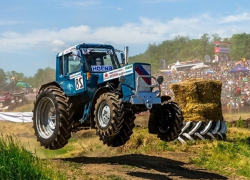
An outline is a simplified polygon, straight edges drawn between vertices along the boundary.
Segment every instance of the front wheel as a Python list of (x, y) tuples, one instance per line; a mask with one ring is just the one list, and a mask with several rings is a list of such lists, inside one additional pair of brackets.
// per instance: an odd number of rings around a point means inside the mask
[(124, 120), (124, 114), (123, 105), (121, 102), (121, 98), (120, 100), (118, 96), (113, 93), (108, 92), (103, 94), (98, 98), (95, 106), (94, 115), (95, 126), (97, 130), (97, 134), (101, 137), (106, 136), (111, 137), (109, 136), (114, 136), (119, 133), (121, 128), (122, 128), (122, 124)]
[(36, 100), (34, 104), (33, 115), (33, 121), (34, 125), (33, 126), (37, 139), (40, 143), (44, 147), (52, 150), (59, 149), (65, 146), (68, 142), (71, 137), (72, 125), (73, 121), (71, 113), (72, 113), (69, 107), (68, 98), (65, 96), (63, 91), (59, 88), (55, 86), (49, 86), (44, 89), (40, 90)]
[(120, 131), (117, 135), (109, 137), (107, 136), (101, 136), (100, 139), (101, 140), (103, 141), (103, 144), (107, 144), (107, 146), (114, 147), (118, 147), (124, 145), (130, 138), (130, 137), (133, 133), (133, 129), (135, 126), (134, 121), (136, 117), (135, 116), (133, 113), (127, 112), (126, 114), (125, 112), (124, 120), (122, 124), (122, 127)]
[(181, 129), (183, 125), (183, 114), (180, 108), (177, 103), (171, 101), (169, 102), (163, 102), (160, 108), (158, 108), (154, 111), (150, 113), (149, 121), (148, 126), (149, 133), (156, 134), (157, 134), (159, 138), (163, 141), (169, 142), (170, 141), (174, 141), (178, 136), (181, 131)]

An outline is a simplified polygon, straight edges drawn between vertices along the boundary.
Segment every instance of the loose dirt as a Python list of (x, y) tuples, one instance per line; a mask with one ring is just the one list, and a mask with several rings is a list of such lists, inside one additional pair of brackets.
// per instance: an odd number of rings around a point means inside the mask
[[(194, 158), (194, 155), (187, 153), (182, 153), (166, 152), (158, 154), (130, 154), (111, 156), (100, 155), (100, 154), (93, 152), (91, 155), (83, 156), (60, 158), (52, 158), (52, 160), (62, 168), (70, 176), (75, 176), (75, 179), (105, 179), (120, 180), (124, 179), (129, 180), (143, 180), (147, 179), (152, 180), (184, 179), (245, 179), (240, 177), (226, 177), (215, 172), (208, 171), (208, 170), (199, 168), (190, 163), (190, 158)], [(36, 148), (41, 148), (39, 143), (36, 140), (32, 126), (32, 123), (16, 123), (4, 121), (0, 121), (0, 132), (4, 135), (13, 135), (21, 141), (28, 150), (32, 150)], [(139, 117), (136, 122), (137, 126), (146, 126), (142, 121), (138, 122)]]

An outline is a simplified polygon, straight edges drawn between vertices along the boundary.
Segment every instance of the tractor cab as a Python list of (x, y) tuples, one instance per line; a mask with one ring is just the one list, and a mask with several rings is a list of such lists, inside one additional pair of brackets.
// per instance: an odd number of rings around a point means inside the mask
[(98, 87), (97, 85), (102, 73), (108, 72), (121, 67), (121, 63), (123, 63), (124, 56), (122, 51), (118, 51), (114, 49), (112, 45), (87, 44), (79, 44), (57, 54), (57, 58), (56, 69), (56, 81), (62, 88), (68, 96), (82, 95), (86, 94), (85, 95), (91, 98), (93, 97), (93, 92), (95, 92)]

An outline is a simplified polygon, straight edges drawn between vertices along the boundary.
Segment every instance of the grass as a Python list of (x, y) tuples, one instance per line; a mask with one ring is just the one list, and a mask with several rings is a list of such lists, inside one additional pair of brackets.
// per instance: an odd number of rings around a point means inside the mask
[(107, 178), (111, 180), (125, 180), (123, 178), (113, 175), (109, 175)]
[(237, 120), (241, 118), (241, 119), (246, 120), (244, 119), (249, 119), (249, 113), (224, 113), (223, 116), (226, 122), (227, 121), (228, 122)]
[(31, 112), (32, 111), (34, 106), (33, 103), (30, 103), (23, 106), (17, 107), (12, 111), (15, 112)]
[[(135, 127), (134, 132), (129, 141), (124, 146), (115, 148), (111, 148), (104, 145), (102, 143), (96, 135), (94, 130), (89, 130), (81, 131), (73, 135), (68, 144), (62, 149), (52, 151), (41, 148), (35, 153), (39, 156), (36, 157), (31, 153), (23, 148), (22, 146), (18, 148), (12, 138), (2, 139), (0, 141), (0, 158), (2, 158), (0, 166), (0, 179), (20, 179), (17, 175), (26, 177), (28, 175), (17, 173), (16, 177), (13, 173), (20, 172), (26, 172), (35, 176), (33, 179), (39, 179), (39, 175), (43, 179), (50, 177), (51, 170), (49, 169), (55, 165), (47, 164), (47, 160), (42, 160), (38, 157), (43, 157), (43, 159), (54, 158), (79, 157), (86, 156), (98, 157), (113, 156), (125, 154), (145, 154), (149, 155), (156, 154), (160, 155), (165, 152), (185, 152), (194, 155), (194, 157), (190, 158), (190, 163), (194, 164), (202, 168), (218, 172), (222, 175), (229, 177), (230, 176), (243, 176), (250, 179), (250, 130), (242, 128), (244, 119), (248, 119), (249, 114), (224, 114), (225, 119), (237, 120), (237, 127), (228, 127), (227, 137), (227, 141), (211, 141), (207, 140), (203, 141), (189, 142), (185, 145), (178, 143), (171, 142), (167, 143), (159, 140), (155, 135), (148, 134), (147, 129)], [(79, 164), (62, 162), (56, 162), (55, 167), (66, 173), (79, 174), (85, 179), (123, 179), (120, 177), (115, 175), (111, 175), (108, 177), (86, 173), (80, 169)], [(34, 104), (30, 104), (25, 107), (18, 108), (14, 111), (24, 112), (32, 110)], [(123, 169), (133, 169), (133, 166), (125, 165), (124, 164)], [(59, 174), (52, 179), (64, 179)], [(2, 150), (3, 146), (8, 149)], [(24, 156), (19, 160), (19, 156)], [(7, 162), (13, 162), (12, 164)], [(4, 173), (10, 174), (8, 175), (2, 173)]]
[(250, 178), (250, 132), (248, 129), (238, 128), (230, 128), (228, 134), (227, 141), (214, 141), (210, 143), (208, 142), (204, 143), (202, 150), (197, 154), (200, 155), (196, 158), (191, 160), (191, 162), (209, 170), (214, 170), (226, 175), (237, 175), (246, 177)]
[(241, 128), (245, 127), (244, 126), (244, 122), (242, 118), (241, 119), (241, 115), (240, 118), (237, 120), (236, 127)]
[[(190, 163), (194, 164), (202, 168), (219, 172), (221, 174), (227, 176), (231, 176), (235, 175), (250, 178), (250, 130), (242, 128), (228, 128), (227, 139), (226, 141), (208, 140), (203, 141), (189, 142), (185, 145), (182, 145), (179, 143), (170, 142), (168, 143), (160, 141), (156, 136), (149, 134), (146, 129), (135, 128), (134, 133), (129, 141), (124, 146), (116, 148), (111, 148), (104, 146), (100, 146), (100, 143), (97, 137), (92, 137), (91, 140), (90, 148), (93, 151), (83, 151), (86, 153), (81, 153), (81, 155), (88, 155), (94, 152), (99, 151), (100, 154), (110, 155), (125, 154), (160, 154), (166, 152), (186, 152), (195, 155), (195, 158), (190, 158)], [(82, 143), (84, 142), (80, 138), (78, 142)], [(131, 167), (124, 166), (126, 169)]]
[(57, 179), (66, 179), (63, 173), (55, 172), (55, 168), (49, 168), (49, 166), (51, 166), (47, 161), (39, 159), (30, 152), (23, 148), (18, 140), (16, 140), (11, 136), (1, 136), (0, 141), (0, 179), (31, 179), (29, 180), (38, 179), (44, 180)]
[[(250, 178), (250, 130), (236, 127), (232, 128), (228, 128), (227, 139), (226, 141), (208, 140), (203, 141), (189, 142), (185, 145), (179, 143), (171, 142), (167, 143), (159, 140), (155, 135), (148, 134), (147, 129), (141, 128), (134, 128), (134, 132), (129, 141), (123, 146), (115, 148), (108, 147), (102, 144), (102, 143), (96, 135), (94, 130), (81, 131), (78, 133), (73, 135), (68, 144), (62, 149), (53, 151), (40, 148), (39, 153), (43, 153), (43, 159), (39, 158), (29, 151), (25, 150), (23, 146), (15, 141), (12, 137), (8, 136), (0, 139), (0, 179), (66, 179), (65, 175), (55, 173), (50, 169), (61, 171), (68, 175), (72, 176), (76, 174), (81, 177), (87, 179), (122, 179), (121, 177), (114, 175), (104, 176), (104, 175), (88, 173), (81, 170), (80, 164), (57, 161), (56, 158), (80, 157), (87, 156), (98, 157), (113, 156), (125, 154), (140, 154), (153, 155), (158, 154), (160, 157), (162, 153), (169, 152), (184, 152), (195, 155), (190, 158), (190, 163), (206, 169), (218, 172), (227, 177), (236, 175)], [(127, 170), (132, 170), (136, 167), (124, 164), (123, 168)], [(53, 157), (53, 163), (49, 159)]]

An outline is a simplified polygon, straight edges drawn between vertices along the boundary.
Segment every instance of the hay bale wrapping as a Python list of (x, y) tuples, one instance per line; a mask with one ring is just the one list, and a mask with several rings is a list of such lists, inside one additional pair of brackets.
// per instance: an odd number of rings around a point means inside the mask
[(222, 82), (218, 80), (206, 80), (198, 78), (191, 78), (184, 81), (177, 83), (171, 84), (170, 88), (173, 92), (175, 101), (179, 104), (183, 112), (184, 121), (188, 122), (189, 121), (200, 121), (207, 122), (211, 120), (219, 121), (217, 120), (223, 120), (222, 110), (221, 105), (221, 96)]

